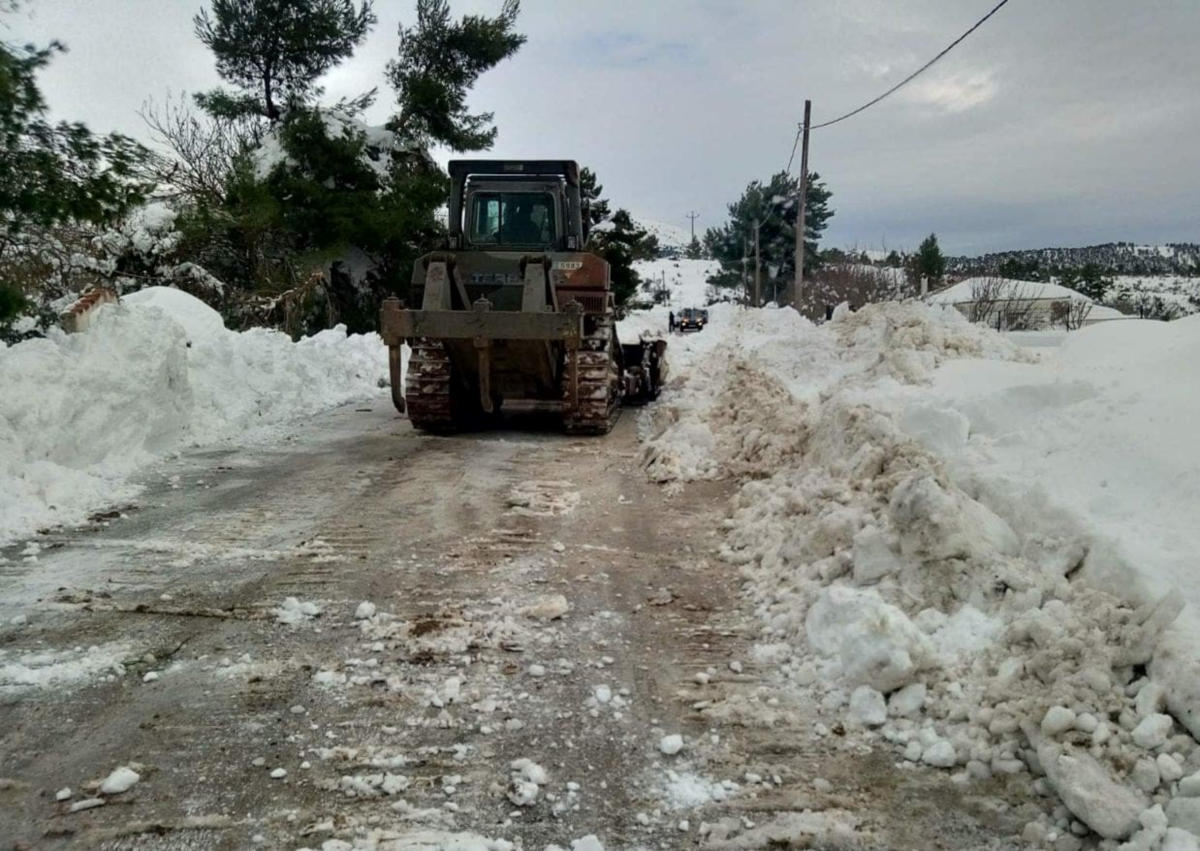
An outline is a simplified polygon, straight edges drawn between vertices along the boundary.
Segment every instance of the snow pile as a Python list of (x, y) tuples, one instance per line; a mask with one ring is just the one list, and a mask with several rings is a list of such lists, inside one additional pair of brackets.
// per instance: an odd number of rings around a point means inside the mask
[(708, 344), (674, 353), (685, 379), (642, 421), (646, 467), (657, 480), (735, 476), (743, 481), (728, 526), (723, 555), (742, 569), (745, 590), (763, 625), (763, 640), (793, 648), (780, 673), (860, 730), (875, 729), (913, 761), (957, 771), (965, 779), (1029, 772), (1055, 792), (1075, 818), (1111, 841), (1138, 833), (1138, 847), (1154, 848), (1151, 808), (1169, 809), (1183, 774), (1200, 770), (1200, 749), (1187, 731), (1200, 732), (1200, 629), (1192, 630), (1174, 585), (1200, 605), (1200, 586), (1189, 569), (1200, 546), (1200, 449), (1191, 435), (1200, 412), (1200, 319), (1150, 327), (1132, 321), (1083, 331), (1045, 362), (951, 311), (908, 303), (869, 306), (815, 329), (788, 311), (716, 312)]
[(348, 336), (342, 326), (294, 343), (284, 334), (260, 328), (241, 333), (225, 330), (218, 314), (197, 299), (174, 289), (150, 288), (128, 297), (122, 304), (99, 308), (87, 333), (71, 335), (56, 332), (0, 350), (0, 506), (0, 543), (47, 525), (81, 523), (97, 507), (133, 497), (138, 489), (127, 480), (132, 472), (154, 458), (186, 446), (238, 436), (264, 438), (281, 425), (334, 406), (378, 395), (387, 380), (385, 351), (377, 335)]

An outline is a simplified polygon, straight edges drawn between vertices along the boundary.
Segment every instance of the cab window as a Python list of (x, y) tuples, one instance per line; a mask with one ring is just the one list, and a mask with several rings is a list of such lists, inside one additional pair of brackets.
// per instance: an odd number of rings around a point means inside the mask
[(476, 193), (473, 197), (470, 219), (470, 241), (477, 245), (553, 245), (556, 236), (554, 196), (548, 193)]

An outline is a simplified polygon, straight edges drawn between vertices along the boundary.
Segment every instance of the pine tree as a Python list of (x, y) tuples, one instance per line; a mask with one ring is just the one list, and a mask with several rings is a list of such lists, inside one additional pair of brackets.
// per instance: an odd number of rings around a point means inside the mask
[(580, 173), (581, 208), (584, 232), (584, 240), (587, 240), (592, 227), (608, 219), (610, 215), (609, 202), (601, 197), (603, 192), (603, 186), (599, 184), (596, 174), (587, 167), (582, 167)]
[(603, 228), (592, 230), (587, 248), (602, 257), (609, 263), (613, 294), (617, 305), (624, 305), (636, 292), (640, 283), (640, 278), (632, 265), (635, 261), (649, 259), (657, 255), (657, 239), (635, 224), (630, 214), (625, 209), (618, 209)]
[(937, 242), (936, 234), (931, 233), (919, 246), (915, 260), (915, 265), (918, 275), (928, 277), (931, 286), (942, 279), (945, 271), (946, 262)]
[(356, 7), (353, 0), (212, 0), (212, 14), (203, 10), (193, 18), (196, 36), (215, 53), (218, 74), (240, 91), (236, 93), (219, 90), (196, 96), (200, 105), (213, 114), (228, 117), (259, 115), (274, 123), (282, 118), (287, 107), (306, 104), (317, 94), (316, 80), (352, 54), (355, 47), (361, 44), (376, 20), (370, 0)]
[(492, 112), (470, 113), (466, 102), (468, 93), (480, 75), (517, 51), (526, 40), (525, 36), (514, 31), (519, 9), (519, 0), (505, 0), (500, 13), (494, 18), (470, 14), (457, 21), (451, 19), (448, 0), (417, 0), (417, 23), (414, 28), (400, 28), (399, 56), (388, 64), (387, 76), (397, 95), (398, 111), (388, 124), (404, 144), (427, 149), (437, 143), (457, 152), (486, 149), (492, 145), (497, 135)]
[(903, 266), (903, 261), (897, 251), (893, 249), (889, 253), (886, 258), (885, 263), (886, 266), (894, 268), (899, 268)]
[[(755, 222), (759, 222), (759, 241), (762, 266), (776, 268), (776, 278), (794, 280), (796, 206), (795, 199), (798, 193), (798, 179), (780, 171), (766, 184), (756, 181), (751, 182), (739, 200), (728, 206), (729, 221), (721, 227), (707, 229), (703, 243), (709, 255), (721, 263), (721, 271), (710, 277), (710, 283), (716, 286), (733, 288), (741, 286), (742, 258), (748, 254), (752, 258)], [(822, 261), (818, 249), (819, 239), (834, 212), (829, 206), (831, 192), (815, 172), (809, 179), (805, 221), (805, 276), (820, 267)]]
[(686, 250), (685, 255), (688, 259), (702, 259), (704, 255), (703, 247), (700, 241), (697, 237), (693, 236)]
[[(1112, 278), (1106, 274), (1104, 270), (1099, 264), (1092, 262), (1086, 264), (1079, 270), (1075, 288), (1084, 295), (1098, 302), (1103, 301), (1114, 282)], [(1070, 284), (1063, 284), (1070, 287)]]

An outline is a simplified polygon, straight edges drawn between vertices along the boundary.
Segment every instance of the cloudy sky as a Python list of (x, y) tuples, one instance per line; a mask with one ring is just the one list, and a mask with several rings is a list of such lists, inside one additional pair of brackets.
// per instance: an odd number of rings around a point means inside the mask
[[(952, 253), (1123, 241), (1200, 241), (1200, 0), (1011, 0), (1005, 8), (931, 70), (885, 102), (839, 125), (812, 133), (811, 166), (829, 183), (836, 211), (824, 243), (846, 247), (911, 247), (932, 230)], [(574, 158), (598, 171), (610, 200), (648, 218), (686, 227), (686, 212), (699, 211), (698, 228), (714, 225), (748, 182), (784, 168), (805, 97), (813, 99), (813, 123), (835, 117), (882, 92), (933, 56), (992, 7), (995, 0), (523, 0), (520, 27), (530, 40), (515, 57), (482, 78), (471, 99), (476, 108), (494, 110), (500, 131), (497, 156)], [(95, 128), (145, 135), (136, 111), (146, 98), (217, 85), (211, 57), (193, 36), (191, 18), (203, 0), (25, 0), (22, 11), (8, 18), (10, 41), (62, 39), (70, 49), (42, 78), (55, 117), (82, 119)], [(396, 48), (398, 23), (413, 21), (413, 0), (374, 0), (379, 23), (367, 44), (325, 81), (331, 98), (379, 86), (382, 95), (370, 118), (382, 122), (391, 104), (381, 70)], [(455, 11), (495, 12), (501, 0), (451, 0)]]

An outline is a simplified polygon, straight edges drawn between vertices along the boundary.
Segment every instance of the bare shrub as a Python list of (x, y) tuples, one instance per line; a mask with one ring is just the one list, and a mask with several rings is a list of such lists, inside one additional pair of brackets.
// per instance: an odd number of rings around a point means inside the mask
[(138, 113), (157, 140), (170, 154), (154, 153), (150, 159), (149, 174), (158, 184), (161, 193), (187, 196), (200, 202), (219, 203), (224, 199), (227, 181), (236, 166), (238, 158), (244, 155), (261, 141), (262, 128), (252, 119), (217, 119), (202, 113), (197, 113), (184, 95), (177, 99), (169, 97), (160, 105), (149, 99)]
[(1056, 301), (1051, 304), (1050, 317), (1052, 326), (1061, 324), (1067, 331), (1080, 329), (1092, 311), (1093, 303), (1081, 299), (1066, 299)]
[(1003, 293), (1005, 281), (1001, 278), (983, 278), (971, 285), (971, 300), (968, 306), (967, 319), (973, 323), (989, 324)]
[(896, 269), (857, 263), (827, 263), (805, 282), (803, 312), (808, 316), (823, 317), (839, 303), (847, 302), (855, 309), (869, 303), (896, 300), (915, 296), (916, 292)]

